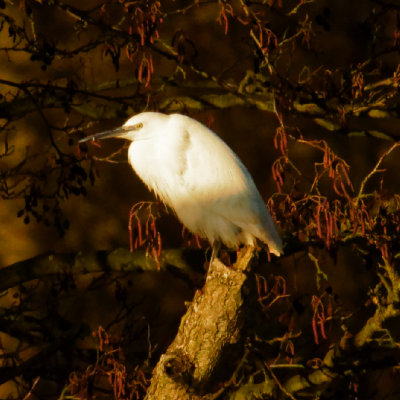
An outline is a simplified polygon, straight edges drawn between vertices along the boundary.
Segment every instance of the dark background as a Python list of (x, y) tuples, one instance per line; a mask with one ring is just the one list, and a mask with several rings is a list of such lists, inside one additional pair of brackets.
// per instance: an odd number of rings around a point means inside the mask
[[(248, 336), (262, 338), (262, 345), (251, 341), (255, 356), (242, 372), (243, 384), (253, 376), (262, 381), (257, 356), (267, 362), (293, 362), (309, 368), (311, 359), (323, 359), (330, 346), (340, 346), (348, 335), (356, 337), (376, 310), (398, 300), (398, 281), (389, 278), (396, 297), (390, 297), (379, 277), (391, 268), (398, 274), (399, 148), (395, 148), (382, 161), (364, 189), (365, 201), (357, 198), (360, 185), (382, 155), (399, 139), (400, 9), (396, 2), (369, 1), (198, 1), (165, 1), (51, 2), (30, 0), (0, 3), (0, 193), (1, 197), (0, 264), (3, 268), (45, 253), (61, 254), (129, 248), (129, 210), (136, 202), (156, 200), (126, 163), (126, 148), (110, 158), (125, 142), (114, 140), (78, 145), (79, 138), (123, 124), (131, 115), (146, 110), (184, 113), (203, 122), (225, 140), (247, 166), (266, 202), (273, 196), (273, 211), (286, 246), (284, 257), (269, 267), (263, 255), (258, 272), (268, 281), (267, 299), (256, 317), (261, 331)], [(173, 336), (186, 301), (201, 284), (204, 256), (200, 256), (199, 269), (191, 286), (165, 271), (130, 276), (65, 274), (63, 269), (50, 278), (41, 276), (9, 288), (1, 295), (1, 367), (17, 366), (8, 383), (0, 387), (0, 398), (24, 398), (39, 375), (37, 396), (55, 398), (69, 382), (71, 392), (78, 393), (87, 383), (67, 377), (74, 371), (83, 371), (94, 362), (97, 343), (89, 332), (108, 324), (110, 333), (125, 339), (124, 356), (119, 360), (131, 373), (138, 367), (148, 379), (155, 361)], [(382, 358), (370, 366), (358, 352), (369, 352), (361, 346), (346, 359), (363, 365), (356, 372), (347, 365), (338, 366), (340, 379), (328, 383), (321, 398), (397, 398), (398, 362)], [(188, 247), (174, 214), (163, 211), (157, 223), (164, 249)], [(398, 351), (398, 315), (394, 315), (370, 334), (375, 350)], [(342, 211), (335, 236), (328, 238), (326, 218), (322, 217), (322, 234), (317, 233), (317, 207), (325, 201)], [(316, 339), (312, 324), (318, 313), (312, 305), (313, 298), (323, 299), (328, 337)], [(19, 372), (18, 367), (50, 343), (56, 343), (46, 367), (47, 354)], [(348, 162), (351, 185), (344, 183), (349, 196), (334, 191), (334, 182), (347, 181), (336, 165)], [(284, 182), (280, 195), (271, 167), (281, 156)], [(364, 205), (371, 222), (365, 229), (349, 215), (351, 209), (362, 214)], [(85, 329), (66, 346), (62, 334), (84, 324)], [(283, 289), (272, 290), (280, 275), (287, 284), (283, 300), (273, 300)], [(273, 144), (281, 127), (289, 143), (283, 150)], [(156, 349), (150, 358), (148, 351), (148, 326)], [(287, 336), (282, 345), (270, 348), (269, 339)], [(392, 339), (385, 343), (381, 328), (385, 328)], [(328, 148), (332, 150), (330, 164), (324, 161)], [(232, 384), (227, 392), (232, 393), (242, 384)], [(286, 350), (293, 344), (296, 351), (290, 357)], [(23, 337), (22, 332), (34, 333), (35, 339)], [(116, 311), (130, 309), (121, 319)], [(323, 273), (317, 275), (315, 256)], [(291, 374), (285, 371), (279, 378), (283, 381)], [(142, 248), (152, 250), (151, 239)], [(20, 323), (14, 331), (9, 321)], [(290, 211), (290, 204), (297, 204), (297, 211)]]

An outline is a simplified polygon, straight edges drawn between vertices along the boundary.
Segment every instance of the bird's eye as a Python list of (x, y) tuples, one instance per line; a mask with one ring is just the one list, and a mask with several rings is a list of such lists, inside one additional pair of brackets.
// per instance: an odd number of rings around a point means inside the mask
[(143, 127), (143, 123), (139, 123), (134, 127), (137, 129), (141, 129)]

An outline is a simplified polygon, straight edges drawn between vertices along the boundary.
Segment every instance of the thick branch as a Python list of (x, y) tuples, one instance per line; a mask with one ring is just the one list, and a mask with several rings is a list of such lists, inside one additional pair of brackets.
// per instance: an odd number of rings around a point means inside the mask
[(182, 319), (177, 336), (158, 363), (153, 372), (153, 377), (145, 399), (149, 400), (178, 399), (182, 400), (199, 398), (216, 373), (228, 349), (239, 341), (245, 317), (247, 306), (243, 293), (247, 280), (245, 271), (248, 267), (252, 258), (253, 250), (249, 248), (243, 250), (236, 264), (232, 267), (228, 267), (215, 258), (208, 271), (206, 283), (203, 289), (197, 292), (188, 310)]
[[(384, 265), (380, 265), (386, 272), (387, 276), (380, 276), (387, 292), (386, 297), (382, 300), (378, 300), (377, 308), (373, 316), (369, 318), (365, 325), (355, 337), (354, 341), (357, 347), (360, 347), (366, 344), (373, 339), (373, 335), (377, 332), (384, 331), (383, 326), (384, 322), (392, 318), (400, 317), (400, 310), (398, 306), (400, 298), (400, 277), (393, 266), (387, 260)], [(398, 347), (398, 344), (392, 340), (392, 344)]]
[(6, 268), (0, 269), (0, 292), (17, 285), (34, 279), (43, 278), (47, 276), (63, 274), (83, 274), (100, 272), (119, 271), (151, 270), (175, 268), (182, 277), (187, 277), (195, 273), (195, 268), (199, 266), (205, 260), (202, 251), (178, 249), (163, 250), (160, 257), (159, 264), (151, 257), (147, 257), (145, 250), (137, 250), (131, 253), (129, 250), (120, 248), (110, 252), (106, 251), (92, 252), (81, 252), (77, 254), (46, 255), (42, 255), (16, 263)]
[(26, 372), (30, 371), (37, 365), (41, 365), (46, 364), (46, 361), (48, 361), (49, 356), (53, 355), (59, 348), (64, 348), (72, 342), (79, 336), (80, 331), (78, 326), (78, 328), (73, 328), (69, 331), (64, 334), (55, 342), (48, 345), (36, 354), (20, 364), (15, 366), (0, 367), (0, 385)]

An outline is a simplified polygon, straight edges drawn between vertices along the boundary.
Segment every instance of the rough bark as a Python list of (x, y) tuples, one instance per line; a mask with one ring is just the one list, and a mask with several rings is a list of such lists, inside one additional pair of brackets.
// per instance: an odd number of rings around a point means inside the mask
[(177, 335), (154, 369), (151, 383), (146, 396), (146, 400), (181, 399), (199, 399), (212, 380), (213, 376), (218, 372), (218, 368), (230, 348), (240, 340), (247, 305), (245, 291), (248, 276), (245, 272), (251, 261), (253, 254), (252, 248), (243, 250), (234, 266), (230, 268), (215, 258), (210, 266), (204, 288), (196, 293), (193, 300), (181, 321)]

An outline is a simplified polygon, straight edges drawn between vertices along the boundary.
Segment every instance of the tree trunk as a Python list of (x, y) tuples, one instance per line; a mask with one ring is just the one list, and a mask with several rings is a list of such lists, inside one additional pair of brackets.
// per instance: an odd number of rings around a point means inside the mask
[(243, 290), (247, 281), (246, 271), (253, 256), (253, 248), (247, 248), (242, 251), (233, 267), (228, 267), (216, 258), (210, 266), (204, 287), (201, 291), (197, 291), (186, 313), (182, 318), (177, 335), (165, 353), (161, 357), (153, 372), (151, 384), (147, 392), (146, 400), (181, 399), (200, 399), (211, 382), (229, 349), (239, 341), (245, 318), (245, 311), (248, 307)]

